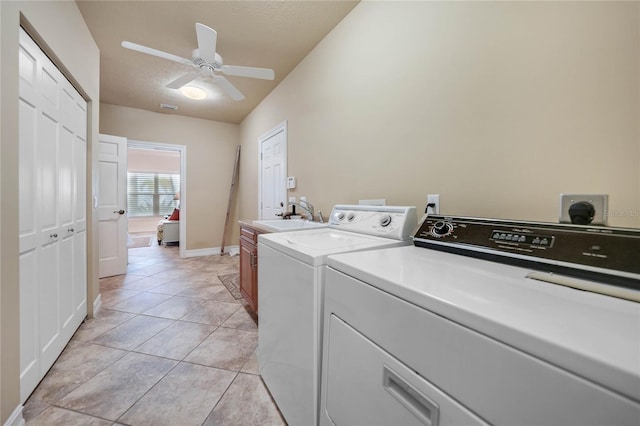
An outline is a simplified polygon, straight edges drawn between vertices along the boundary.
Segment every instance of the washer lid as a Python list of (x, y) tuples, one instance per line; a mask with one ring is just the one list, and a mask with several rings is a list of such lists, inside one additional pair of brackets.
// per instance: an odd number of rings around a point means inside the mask
[(400, 241), (379, 237), (337, 230), (330, 228), (299, 231), (282, 233), (262, 234), (258, 235), (258, 242), (266, 245), (312, 266), (325, 265), (327, 256), (332, 254), (365, 250), (384, 247), (393, 247), (411, 244), (411, 241)]

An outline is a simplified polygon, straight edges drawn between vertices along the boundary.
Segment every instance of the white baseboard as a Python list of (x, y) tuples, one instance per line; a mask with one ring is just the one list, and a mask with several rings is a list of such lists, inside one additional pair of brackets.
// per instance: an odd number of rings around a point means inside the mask
[(23, 405), (19, 405), (13, 412), (9, 418), (7, 420), (4, 425), (7, 426), (25, 426), (25, 421), (22, 414), (23, 410)]
[(93, 303), (93, 316), (96, 316), (101, 309), (102, 307), (101, 294), (99, 293)]
[[(201, 249), (189, 250), (185, 250), (185, 257), (196, 257), (205, 256), (220, 255), (221, 247), (216, 247), (212, 248)], [(233, 246), (225, 246), (225, 254), (233, 253), (237, 254), (239, 251), (239, 245)]]

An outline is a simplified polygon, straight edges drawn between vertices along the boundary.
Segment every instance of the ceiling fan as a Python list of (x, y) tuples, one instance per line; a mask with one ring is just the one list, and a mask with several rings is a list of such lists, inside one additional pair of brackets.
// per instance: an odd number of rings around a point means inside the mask
[(122, 46), (128, 49), (170, 60), (181, 64), (193, 66), (197, 71), (188, 73), (169, 83), (166, 87), (173, 89), (178, 89), (201, 76), (212, 78), (231, 98), (237, 101), (246, 98), (235, 86), (219, 73), (235, 76), (272, 80), (274, 79), (274, 71), (271, 69), (230, 65), (224, 65), (222, 57), (216, 52), (217, 33), (214, 29), (199, 23), (195, 23), (196, 29), (198, 48), (194, 49), (191, 60), (151, 48), (127, 41), (121, 42)]

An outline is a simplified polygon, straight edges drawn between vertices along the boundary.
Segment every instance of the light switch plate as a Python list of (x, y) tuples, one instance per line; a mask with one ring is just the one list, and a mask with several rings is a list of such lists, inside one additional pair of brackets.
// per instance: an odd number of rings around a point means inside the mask
[(591, 203), (594, 207), (595, 211), (594, 217), (591, 223), (593, 225), (606, 225), (607, 223), (608, 195), (604, 194), (560, 194), (560, 202), (559, 223), (571, 223), (571, 219), (569, 215), (569, 209), (571, 205), (577, 202), (584, 201)]

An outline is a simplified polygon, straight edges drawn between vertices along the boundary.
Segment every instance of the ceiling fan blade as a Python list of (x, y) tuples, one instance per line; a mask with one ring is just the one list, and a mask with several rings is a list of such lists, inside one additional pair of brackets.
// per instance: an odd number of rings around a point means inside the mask
[(223, 77), (218, 75), (214, 75), (213, 78), (216, 83), (234, 100), (239, 101), (245, 99), (245, 96), (234, 86), (226, 79)]
[(124, 41), (120, 44), (125, 48), (143, 53), (155, 56), (173, 61), (187, 65), (194, 65), (190, 60), (183, 58), (161, 51), (151, 48), (127, 41)]
[(213, 29), (205, 25), (196, 22), (196, 29), (199, 53), (202, 58), (206, 61), (210, 63), (215, 62), (215, 58), (217, 39), (217, 32)]
[(220, 71), (228, 75), (255, 78), (269, 80), (273, 80), (275, 76), (272, 69), (261, 68), (241, 66), (223, 65)]
[(184, 75), (169, 83), (166, 87), (172, 89), (178, 89), (197, 78), (200, 75), (197, 73), (189, 73)]

